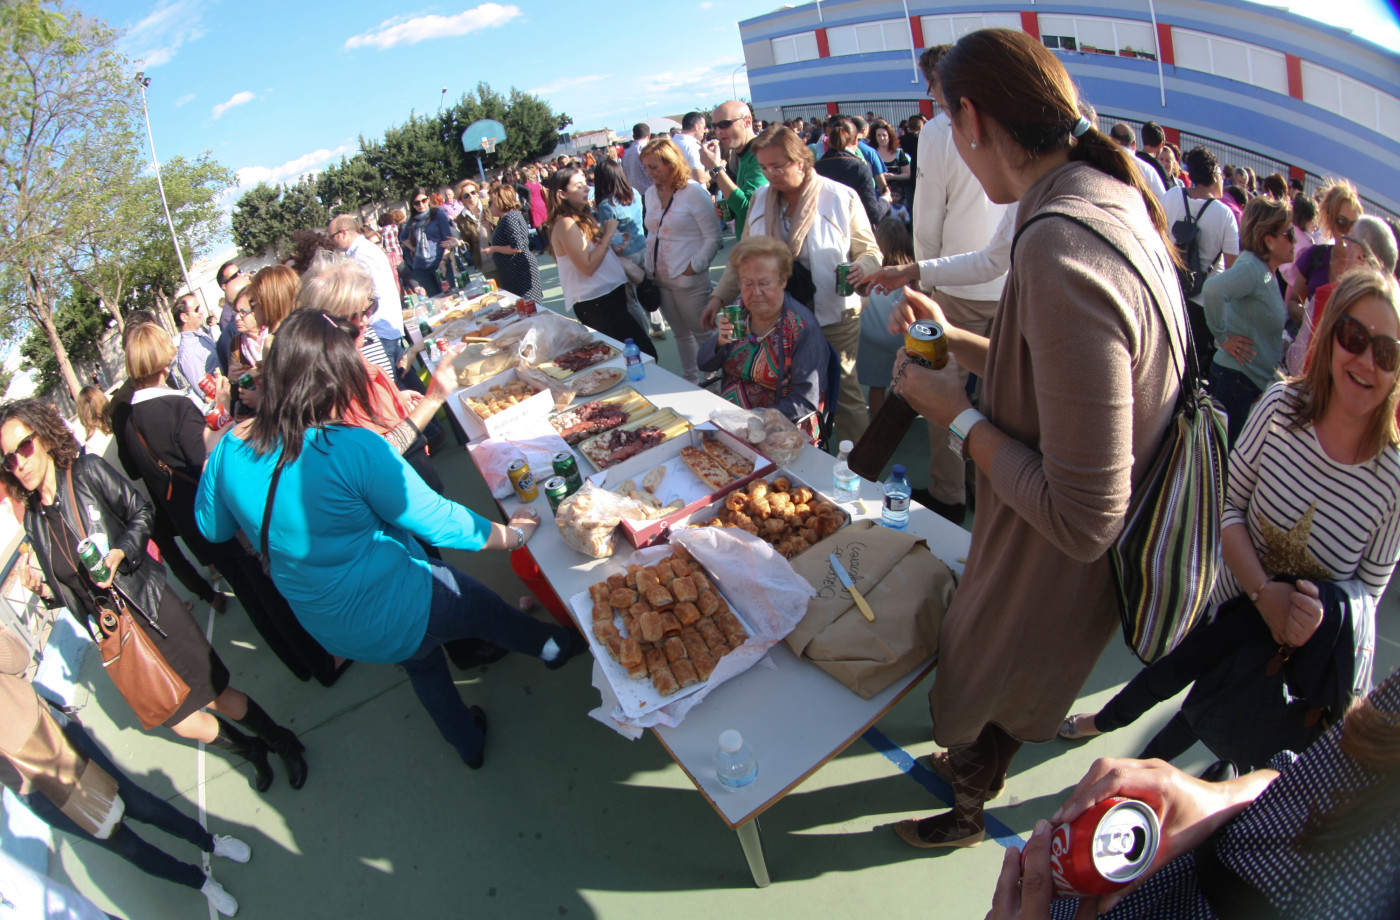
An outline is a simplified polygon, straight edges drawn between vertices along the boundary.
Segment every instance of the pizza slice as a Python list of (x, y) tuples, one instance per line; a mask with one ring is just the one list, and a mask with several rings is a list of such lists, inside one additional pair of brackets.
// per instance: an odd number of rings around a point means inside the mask
[(717, 490), (732, 482), (734, 478), (722, 465), (705, 451), (693, 446), (687, 446), (681, 449), (682, 460), (699, 479), (711, 488)]
[(754, 465), (752, 461), (745, 458), (715, 438), (704, 438), (702, 442), (703, 449), (735, 478), (740, 478), (749, 474), (753, 471)]

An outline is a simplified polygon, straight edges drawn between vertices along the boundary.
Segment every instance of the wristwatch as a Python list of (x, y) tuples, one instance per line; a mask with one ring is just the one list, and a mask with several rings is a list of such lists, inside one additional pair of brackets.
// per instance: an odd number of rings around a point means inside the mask
[(508, 525), (508, 529), (514, 532), (518, 539), (517, 545), (511, 549), (518, 549), (523, 547), (526, 543), (526, 537), (523, 530), (519, 527), (514, 525)]
[(987, 420), (985, 416), (974, 408), (968, 408), (959, 414), (949, 426), (949, 448), (964, 460), (969, 460), (966, 449), (966, 440), (973, 427), (978, 423)]
[(709, 173), (710, 178), (713, 179), (717, 178), (720, 173), (724, 171), (724, 166), (717, 166), (710, 168)]

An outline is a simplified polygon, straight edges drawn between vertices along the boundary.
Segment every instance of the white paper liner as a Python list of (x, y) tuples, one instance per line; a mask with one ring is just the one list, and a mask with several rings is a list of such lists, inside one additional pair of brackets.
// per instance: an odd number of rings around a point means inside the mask
[(501, 437), (488, 439), (468, 446), (473, 459), (480, 470), (493, 497), (500, 499), (511, 496), (515, 492), (508, 478), (508, 468), (511, 462), (523, 456), (529, 465), (537, 485), (542, 489), (544, 481), (554, 475), (552, 464), (554, 453), (571, 450), (567, 444), (547, 422), (541, 419), (532, 424), (513, 429), (509, 438)]
[[(640, 738), (645, 728), (661, 725), (674, 727), (717, 686), (764, 660), (767, 667), (774, 667), (766, 658), (768, 650), (792, 631), (806, 613), (808, 600), (816, 592), (770, 545), (736, 528), (707, 527), (672, 533), (670, 542), (684, 546), (702, 565), (749, 628), (749, 640), (719, 661), (709, 679), (694, 693), (634, 719), (623, 711), (600, 664), (594, 663), (592, 681), (601, 698), (601, 705), (588, 714), (629, 739)], [(624, 564), (650, 564), (670, 554), (672, 546), (665, 544), (635, 551)], [(586, 589), (569, 600), (587, 629), (592, 603)]]

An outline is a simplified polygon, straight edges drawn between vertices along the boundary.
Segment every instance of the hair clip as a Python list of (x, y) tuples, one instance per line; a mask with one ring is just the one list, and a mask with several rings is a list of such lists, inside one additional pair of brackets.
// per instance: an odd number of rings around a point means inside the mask
[(1071, 130), (1072, 135), (1076, 138), (1082, 137), (1090, 128), (1091, 124), (1087, 118), (1081, 116)]

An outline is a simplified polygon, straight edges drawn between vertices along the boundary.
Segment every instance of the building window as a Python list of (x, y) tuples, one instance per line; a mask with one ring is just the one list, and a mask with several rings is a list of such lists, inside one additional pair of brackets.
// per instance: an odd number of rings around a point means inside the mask
[(1174, 28), (1172, 32), (1176, 66), (1205, 72), (1252, 85), (1282, 94), (1289, 93), (1285, 54), (1255, 45), (1185, 29)]
[(1038, 19), (1042, 42), (1048, 48), (1156, 61), (1157, 57), (1155, 36), (1149, 23), (1140, 21), (1111, 19), (1104, 17), (1040, 15)]
[(1374, 131), (1393, 137), (1400, 133), (1400, 99), (1375, 89), (1341, 73), (1304, 61), (1302, 65), (1303, 98), (1305, 102), (1346, 118)]
[(809, 31), (771, 40), (775, 66), (816, 59), (819, 57), (815, 31)]
[(902, 50), (909, 50), (911, 46), (910, 28), (907, 20), (896, 19), (827, 28), (827, 35), (830, 54), (834, 56)]
[(925, 48), (940, 44), (953, 44), (966, 34), (986, 28), (1005, 28), (1020, 31), (1022, 27), (1019, 13), (988, 13), (982, 14), (947, 16), (921, 16), (921, 29)]

